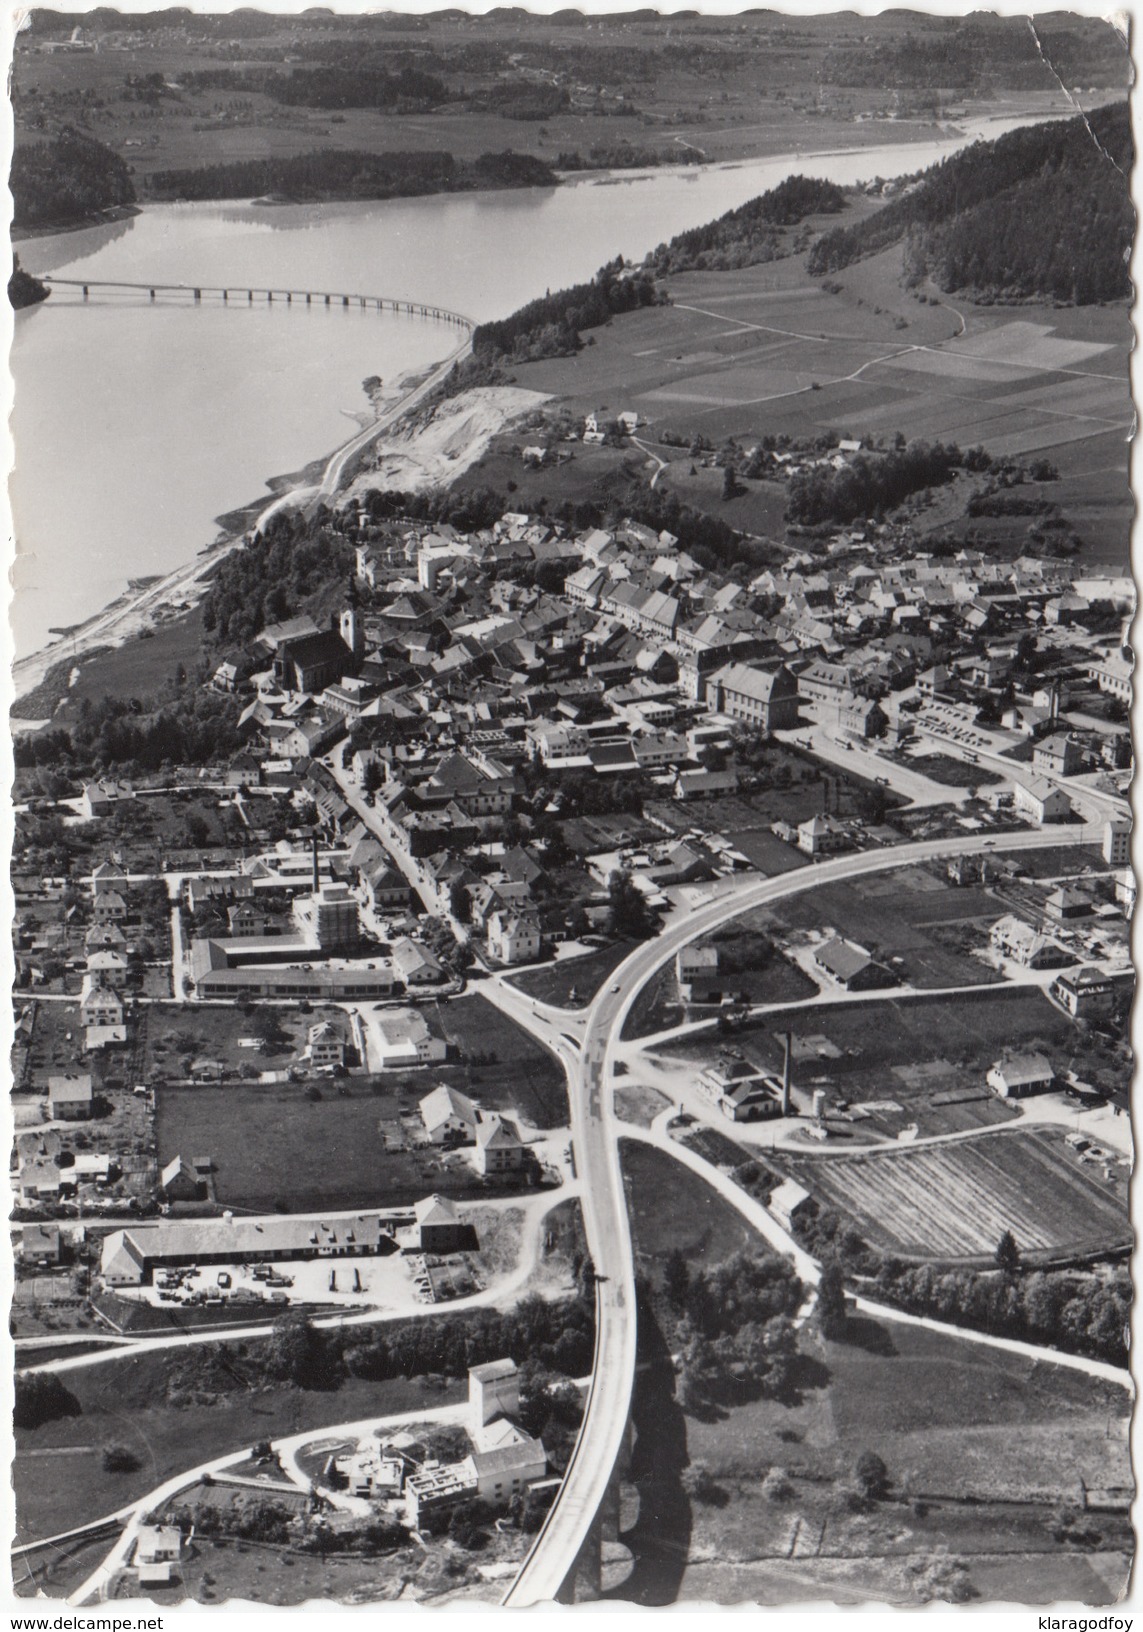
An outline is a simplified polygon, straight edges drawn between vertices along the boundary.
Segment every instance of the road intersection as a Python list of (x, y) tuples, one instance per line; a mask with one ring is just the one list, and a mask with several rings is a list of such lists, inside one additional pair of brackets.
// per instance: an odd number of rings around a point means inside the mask
[[(749, 910), (815, 887), (980, 850), (980, 835), (933, 839), (844, 855), (793, 873), (730, 883), (706, 905), (678, 913), (655, 939), (638, 946), (618, 968), (587, 1010), (575, 1014), (536, 1003), (503, 981), (499, 989), (505, 1012), (556, 1052), (568, 1070), (573, 1152), (582, 1195), (585, 1232), (596, 1273), (597, 1322), (596, 1359), (581, 1431), (560, 1491), (531, 1550), (502, 1602), (518, 1607), (556, 1599), (584, 1545), (604, 1500), (626, 1434), (636, 1363), (635, 1268), (618, 1147), (621, 1130), (613, 1105), (614, 1070), (625, 1020), (643, 987), (684, 945)], [(997, 834), (991, 843), (997, 853), (1059, 846), (1061, 830), (1029, 829)], [(1070, 843), (1098, 843), (1103, 830), (1099, 823), (1066, 830)]]

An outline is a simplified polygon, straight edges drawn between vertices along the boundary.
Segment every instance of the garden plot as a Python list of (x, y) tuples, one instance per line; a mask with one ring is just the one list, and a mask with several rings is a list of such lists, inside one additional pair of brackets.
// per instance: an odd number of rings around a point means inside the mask
[(1130, 1239), (1124, 1179), (1104, 1180), (1101, 1172), (1089, 1172), (1062, 1140), (1047, 1134), (1002, 1133), (917, 1149), (796, 1161), (796, 1176), (831, 1206), (853, 1219), (858, 1229), (879, 1247), (912, 1255), (942, 1258), (991, 1256), (1002, 1234), (1010, 1230), (1022, 1252), (1090, 1251), (1122, 1244)]

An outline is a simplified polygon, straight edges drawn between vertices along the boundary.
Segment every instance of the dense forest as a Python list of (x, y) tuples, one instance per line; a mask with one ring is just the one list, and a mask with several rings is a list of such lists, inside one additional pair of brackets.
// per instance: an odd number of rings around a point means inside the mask
[(655, 304), (658, 298), (653, 279), (645, 272), (628, 270), (620, 256), (603, 267), (590, 282), (572, 286), (536, 299), (504, 319), (479, 325), (472, 335), (473, 356), (491, 361), (502, 357), (520, 362), (546, 356), (573, 354), (579, 348), (579, 332), (602, 326), (620, 313)]
[(137, 195), (125, 161), (102, 144), (68, 126), (52, 141), (21, 143), (14, 152), (9, 182), (13, 198), (13, 226), (23, 230), (76, 223), (107, 209), (134, 204)]
[(447, 152), (378, 153), (350, 150), (326, 150), (297, 155), (238, 161), (189, 169), (156, 171), (150, 182), (155, 197), (194, 201), (278, 195), (299, 201), (346, 199), (382, 199), (485, 189), (557, 185), (557, 177), (544, 161), (507, 150), (463, 162)]
[(995, 1267), (982, 1268), (910, 1263), (873, 1249), (841, 1216), (814, 1200), (798, 1216), (793, 1232), (800, 1244), (824, 1264), (834, 1264), (858, 1280), (861, 1293), (912, 1313), (975, 1329), (1093, 1356), (1121, 1367), (1127, 1362), (1126, 1336), (1133, 1302), (1129, 1270), (1120, 1265), (1108, 1275), (1058, 1268), (1039, 1270), (1022, 1263), (1018, 1247), (1009, 1234), (998, 1243)]
[(1128, 184), (1134, 153), (1126, 102), (1106, 106), (1088, 116), (1015, 130), (991, 143), (979, 142), (941, 162), (903, 190), (892, 203), (860, 223), (826, 233), (812, 249), (807, 267), (817, 277), (904, 241), (906, 277), (915, 284), (930, 275), (942, 289), (998, 298), (1045, 298), (1078, 305), (1128, 297), (1131, 287), (1127, 264), (1135, 225)]
[(258, 67), (201, 70), (183, 75), (182, 82), (188, 90), (215, 90), (235, 94), (260, 93), (283, 105), (311, 107), (331, 111), (371, 107), (387, 113), (421, 112), (448, 100), (448, 89), (439, 78), (420, 71), (408, 61), (394, 59), (394, 68), (388, 72), (352, 66), (325, 66), (281, 72)]
[(988, 459), (963, 454), (958, 446), (918, 441), (884, 453), (860, 453), (840, 469), (814, 468), (797, 472), (789, 481), (786, 518), (790, 523), (813, 526), (825, 523), (844, 523), (859, 517), (875, 515), (894, 509), (915, 492), (945, 484), (968, 462), (985, 469)]
[(96, 703), (85, 697), (80, 704), (78, 719), (68, 728), (52, 727), (19, 735), (13, 747), (17, 769), (42, 768), (77, 778), (108, 773), (132, 775), (157, 771), (166, 763), (205, 764), (224, 759), (243, 745), (237, 726), (239, 704), (233, 696), (224, 696), (196, 684), (186, 684), (172, 699), (103, 697)]
[(354, 552), (337, 536), (307, 525), (297, 517), (280, 514), (270, 520), (265, 532), (221, 559), (203, 602), (203, 627), (220, 642), (245, 645), (267, 624), (285, 620), (300, 611), (308, 598), (335, 581), (348, 582), (354, 571)]
[(768, 261), (788, 252), (783, 230), (813, 215), (839, 212), (845, 205), (845, 194), (835, 183), (799, 176), (790, 176), (779, 185), (705, 225), (681, 233), (655, 250), (648, 260), (657, 275), (696, 269), (729, 270)]

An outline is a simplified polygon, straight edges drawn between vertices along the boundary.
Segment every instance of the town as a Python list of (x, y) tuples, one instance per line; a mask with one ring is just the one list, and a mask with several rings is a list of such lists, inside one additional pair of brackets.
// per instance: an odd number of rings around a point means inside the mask
[[(1097, 19), (626, 16), (278, 18), (36, 19), (18, 51), (16, 208), (21, 244), (14, 372), (30, 636), (14, 671), (12, 1156), (15, 1592), (77, 1606), (683, 1604), (1116, 1603), (1131, 1582), (1132, 814), (1129, 333), (1132, 146), (1125, 39)], [(158, 480), (125, 432), (78, 448), (68, 512), (91, 518), (82, 550), (54, 531), (26, 415), (63, 355), (96, 356), (112, 331), (194, 345), (202, 369), (167, 370), (181, 403)], [(132, 389), (124, 346), (123, 423), (164, 413), (151, 384)], [(77, 571), (38, 607), (59, 549)], [(52, 399), (88, 417), (85, 376)], [(292, 390), (264, 389), (287, 356)]]
[[(49, 1332), (163, 1330), (170, 1319), (226, 1323), (408, 1314), (446, 1302), (459, 1312), (535, 1283), (547, 1215), (581, 1195), (561, 1074), (551, 1055), (560, 1015), (584, 1019), (629, 950), (750, 881), (816, 885), (808, 918), (795, 895), (685, 939), (630, 1009), (620, 1048), (617, 1115), (726, 1173), (795, 1241), (838, 1213), (879, 1250), (985, 1259), (1005, 1233), (1045, 1263), (1126, 1247), (1130, 1147), (1121, 1025), (1130, 1001), (1129, 654), (1123, 644), (1131, 587), (1044, 557), (925, 559), (896, 525), (868, 524), (752, 577), (701, 567), (671, 536), (630, 520), (582, 531), (519, 512), (466, 535), (451, 525), (373, 518), (362, 503), (324, 521), (352, 569), (330, 613), (268, 624), (211, 669), (203, 685), (233, 710), (235, 747), (215, 763), (32, 793), (17, 807), (16, 1338), (38, 1355)], [(535, 1438), (478, 1448), (468, 1464), (396, 1459), (311, 1483), (338, 1524), (386, 1500), (398, 1523), (527, 1494), (534, 1515), (558, 1485)], [(925, 1012), (933, 1060), (870, 1046), (869, 1003)], [(153, 1586), (179, 1562), (185, 1528), (140, 1529), (123, 1579)], [(944, 993), (980, 999), (975, 1046), (952, 1048)], [(1000, 1183), (990, 1164), (1015, 1116), (1028, 1131), (1004, 1142), (1012, 1173)], [(487, 1455), (512, 1481), (494, 1486), (472, 1469)]]

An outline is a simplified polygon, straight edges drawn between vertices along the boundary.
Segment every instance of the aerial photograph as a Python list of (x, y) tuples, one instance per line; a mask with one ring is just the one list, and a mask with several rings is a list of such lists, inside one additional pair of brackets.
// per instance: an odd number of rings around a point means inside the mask
[(11, 741), (11, 1605), (149, 1617), (209, 1606), (435, 1605), (1092, 1606), (1121, 1605), (1132, 1575), (1131, 783), (1132, 71), (1126, 21), (1088, 13), (676, 11), (584, 6), (581, 10), (10, 10)]

